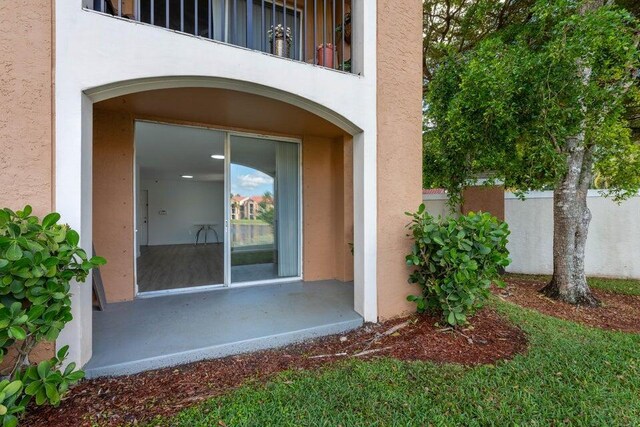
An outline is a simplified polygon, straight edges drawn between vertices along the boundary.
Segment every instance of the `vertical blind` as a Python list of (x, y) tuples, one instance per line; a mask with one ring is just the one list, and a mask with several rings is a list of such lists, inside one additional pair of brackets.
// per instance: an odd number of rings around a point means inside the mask
[(294, 277), (300, 275), (299, 266), (299, 226), (300, 222), (299, 213), (299, 172), (299, 145), (294, 143), (278, 142), (276, 148), (276, 202), (278, 261), (278, 277)]

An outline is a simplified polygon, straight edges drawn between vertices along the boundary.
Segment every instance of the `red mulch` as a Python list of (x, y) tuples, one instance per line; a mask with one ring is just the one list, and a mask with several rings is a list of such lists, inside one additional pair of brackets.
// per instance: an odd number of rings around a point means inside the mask
[(640, 297), (629, 295), (618, 294), (592, 288), (592, 292), (603, 304), (599, 307), (576, 306), (548, 298), (538, 291), (544, 287), (546, 283), (530, 280), (507, 279), (507, 287), (502, 289), (494, 287), (493, 292), (503, 299), (548, 315), (608, 330), (636, 333), (640, 333)]
[(343, 335), (337, 335), (279, 349), (235, 356), (142, 373), (126, 377), (106, 378), (85, 381), (76, 386), (58, 408), (45, 407), (33, 408), (22, 424), (26, 426), (88, 426), (93, 425), (114, 426), (148, 420), (160, 415), (169, 416), (184, 408), (229, 391), (250, 380), (263, 380), (281, 371), (289, 369), (312, 369), (349, 358), (371, 359), (383, 356), (406, 360), (427, 360), (445, 363), (451, 362), (468, 365), (489, 364), (501, 359), (507, 359), (526, 349), (527, 341), (524, 332), (487, 308), (473, 318), (473, 328), (454, 332), (436, 325), (436, 317), (416, 316), (363, 327)]

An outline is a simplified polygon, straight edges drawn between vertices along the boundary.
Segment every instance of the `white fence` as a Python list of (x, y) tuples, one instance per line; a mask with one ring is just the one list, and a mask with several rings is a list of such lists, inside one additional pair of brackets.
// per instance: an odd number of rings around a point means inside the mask
[[(598, 191), (589, 191), (588, 204), (593, 216), (590, 226), (586, 250), (585, 266), (587, 275), (592, 276), (630, 278), (640, 279), (640, 197), (636, 196), (619, 205), (607, 198), (602, 197)], [(553, 269), (552, 256), (553, 226), (553, 193), (549, 192), (531, 192), (525, 201), (520, 200), (510, 193), (505, 194), (505, 219), (511, 230), (508, 247), (513, 261), (507, 270), (515, 273), (538, 274), (551, 274)], [(446, 195), (425, 195), (424, 200), (428, 211), (435, 215), (445, 215), (449, 213), (446, 203)]]

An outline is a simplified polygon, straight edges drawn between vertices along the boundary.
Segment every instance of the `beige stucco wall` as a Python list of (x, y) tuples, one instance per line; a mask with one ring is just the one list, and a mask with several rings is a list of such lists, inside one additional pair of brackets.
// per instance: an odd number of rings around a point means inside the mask
[(378, 0), (377, 94), (378, 146), (377, 154), (378, 190), (378, 227), (377, 240), (378, 266), (377, 277), (379, 318), (383, 319), (399, 315), (415, 309), (405, 300), (411, 289), (407, 282), (409, 271), (403, 259), (410, 247), (404, 226), (408, 221), (403, 212), (415, 210), (421, 202), (422, 164), (421, 139), (422, 75), (421, 71), (422, 23), (421, 1), (413, 0)]
[(38, 0), (8, 1), (2, 0), (0, 4), (0, 150), (0, 206), (17, 209), (31, 203), (37, 216), (53, 210), (52, 190), (52, 34), (52, 3)]
[(111, 302), (131, 300), (134, 296), (134, 230), (133, 217), (134, 213), (133, 196), (134, 147), (132, 142), (134, 135), (134, 123), (131, 113), (96, 109), (94, 113), (93, 133), (94, 137), (93, 154), (93, 241), (97, 254), (107, 259), (107, 264), (99, 268), (104, 285), (107, 300)]
[[(0, 192), (0, 207), (7, 207), (17, 210), (29, 203), (37, 216), (42, 216), (54, 209), (53, 192), (52, 161), (53, 142), (52, 75), (53, 28), (51, 3), (38, 0), (9, 1), (1, 0), (0, 5)], [(36, 362), (49, 358), (54, 354), (54, 343), (43, 343), (32, 352), (31, 360)], [(14, 358), (11, 350), (0, 368), (5, 367)]]
[(338, 138), (334, 139), (306, 136), (303, 140), (303, 206), (304, 222), (303, 265), (304, 277), (306, 281), (333, 279), (348, 281), (353, 280), (353, 257), (350, 252), (349, 243), (353, 241), (353, 200), (352, 186), (348, 179), (345, 183), (345, 175), (352, 176), (352, 159), (343, 152), (352, 150), (350, 138)]
[(353, 281), (353, 257), (348, 246), (353, 240), (353, 150), (351, 137), (344, 135), (338, 128), (311, 114), (284, 103), (256, 96), (221, 90), (196, 89), (186, 88), (134, 94), (96, 104), (94, 110), (93, 230), (96, 252), (108, 259), (108, 264), (100, 269), (109, 302), (130, 300), (134, 297), (133, 208), (134, 133), (133, 126), (135, 119), (151, 119), (169, 123), (202, 126), (296, 137), (302, 139), (303, 199), (303, 268), (305, 280), (310, 281), (333, 279)]
[(351, 136), (346, 135), (336, 140), (334, 146), (334, 190), (335, 200), (333, 217), (336, 222), (334, 226), (334, 234), (335, 273), (337, 279), (343, 281), (352, 281), (354, 277), (354, 258), (351, 249), (354, 239), (354, 225), (353, 176), (353, 140)]

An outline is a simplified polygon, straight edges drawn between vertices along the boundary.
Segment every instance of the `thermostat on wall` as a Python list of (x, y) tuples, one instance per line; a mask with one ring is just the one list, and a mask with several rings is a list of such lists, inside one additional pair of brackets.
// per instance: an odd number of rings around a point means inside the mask
[(165, 210), (160, 210), (159, 213), (159, 215), (167, 215), (167, 211)]

